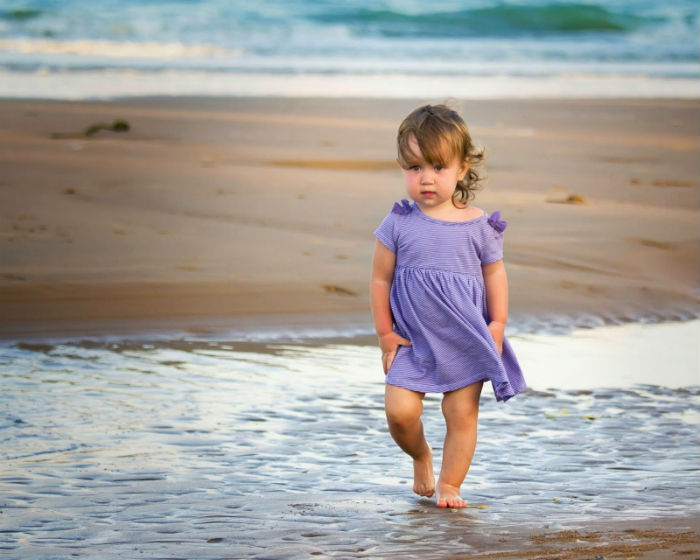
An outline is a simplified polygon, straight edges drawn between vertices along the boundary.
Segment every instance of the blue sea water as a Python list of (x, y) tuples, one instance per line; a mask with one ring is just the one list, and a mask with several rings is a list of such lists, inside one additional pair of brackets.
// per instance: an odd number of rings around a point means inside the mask
[[(538, 0), (526, 2), (492, 0), (444, 1), (357, 0), (346, 2), (314, 1), (138, 0), (7, 0), (0, 2), (0, 83), (0, 96), (21, 95), (29, 85), (50, 86), (52, 76), (71, 82), (53, 94), (67, 96), (111, 95), (109, 85), (97, 90), (86, 83), (86, 77), (123, 78), (134, 86), (126, 91), (113, 84), (112, 93), (150, 93), (154, 87), (162, 93), (206, 93), (307, 95), (315, 93), (327, 95), (423, 96), (432, 94), (495, 97), (513, 95), (566, 96), (572, 89), (585, 96), (627, 95), (700, 96), (700, 12), (695, 1), (683, 0), (661, 3), (649, 0), (575, 1)], [(159, 86), (148, 80), (157, 74)], [(194, 87), (192, 80), (207, 82)]]

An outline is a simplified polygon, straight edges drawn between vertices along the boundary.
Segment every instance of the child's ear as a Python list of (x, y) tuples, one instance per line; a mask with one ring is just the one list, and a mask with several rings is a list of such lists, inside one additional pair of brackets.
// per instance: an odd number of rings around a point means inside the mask
[(462, 164), (459, 170), (458, 176), (458, 180), (463, 180), (466, 175), (470, 167), (470, 166), (469, 162), (465, 160)]

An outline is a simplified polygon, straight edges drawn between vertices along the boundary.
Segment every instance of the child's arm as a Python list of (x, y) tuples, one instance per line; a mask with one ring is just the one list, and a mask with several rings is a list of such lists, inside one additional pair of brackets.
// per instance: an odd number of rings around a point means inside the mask
[(379, 340), (379, 345), (382, 351), (382, 362), (384, 373), (388, 372), (394, 360), (399, 345), (409, 346), (411, 342), (403, 338), (393, 331), (393, 319), (390, 306), (390, 294), (396, 259), (395, 254), (377, 240), (374, 253), (370, 289), (370, 302), (375, 325), (375, 329)]
[(487, 305), (488, 313), (490, 321), (488, 327), (493, 337), (500, 355), (502, 352), (502, 348), (508, 312), (508, 288), (507, 277), (503, 261), (502, 259), (482, 267), (483, 275), (485, 284)]

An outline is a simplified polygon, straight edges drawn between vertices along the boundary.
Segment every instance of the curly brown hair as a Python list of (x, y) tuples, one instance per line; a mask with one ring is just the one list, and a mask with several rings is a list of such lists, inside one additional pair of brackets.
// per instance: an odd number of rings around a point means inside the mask
[(484, 158), (484, 150), (474, 145), (465, 122), (458, 113), (446, 105), (424, 105), (411, 112), (399, 126), (397, 138), (398, 158), (399, 164), (406, 169), (415, 163), (416, 156), (409, 146), (410, 137), (414, 137), (425, 160), (432, 165), (448, 165), (456, 158), (468, 165), (468, 170), (464, 178), (458, 182), (452, 197), (452, 202), (456, 207), (458, 202), (466, 206), (474, 197), (474, 193), (480, 188), (479, 182), (482, 178), (478, 169)]

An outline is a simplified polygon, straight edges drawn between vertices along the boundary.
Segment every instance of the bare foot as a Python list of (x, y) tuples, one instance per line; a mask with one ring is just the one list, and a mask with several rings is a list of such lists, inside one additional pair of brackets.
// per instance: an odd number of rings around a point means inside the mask
[(417, 460), (413, 459), (414, 471), (414, 480), (413, 491), (417, 494), (422, 496), (429, 497), (433, 495), (435, 491), (435, 481), (432, 462), (432, 450), (429, 448), (427, 455), (423, 459)]
[(445, 483), (438, 482), (437, 489), (437, 507), (444, 508), (466, 508), (468, 503), (459, 496), (459, 488)]

